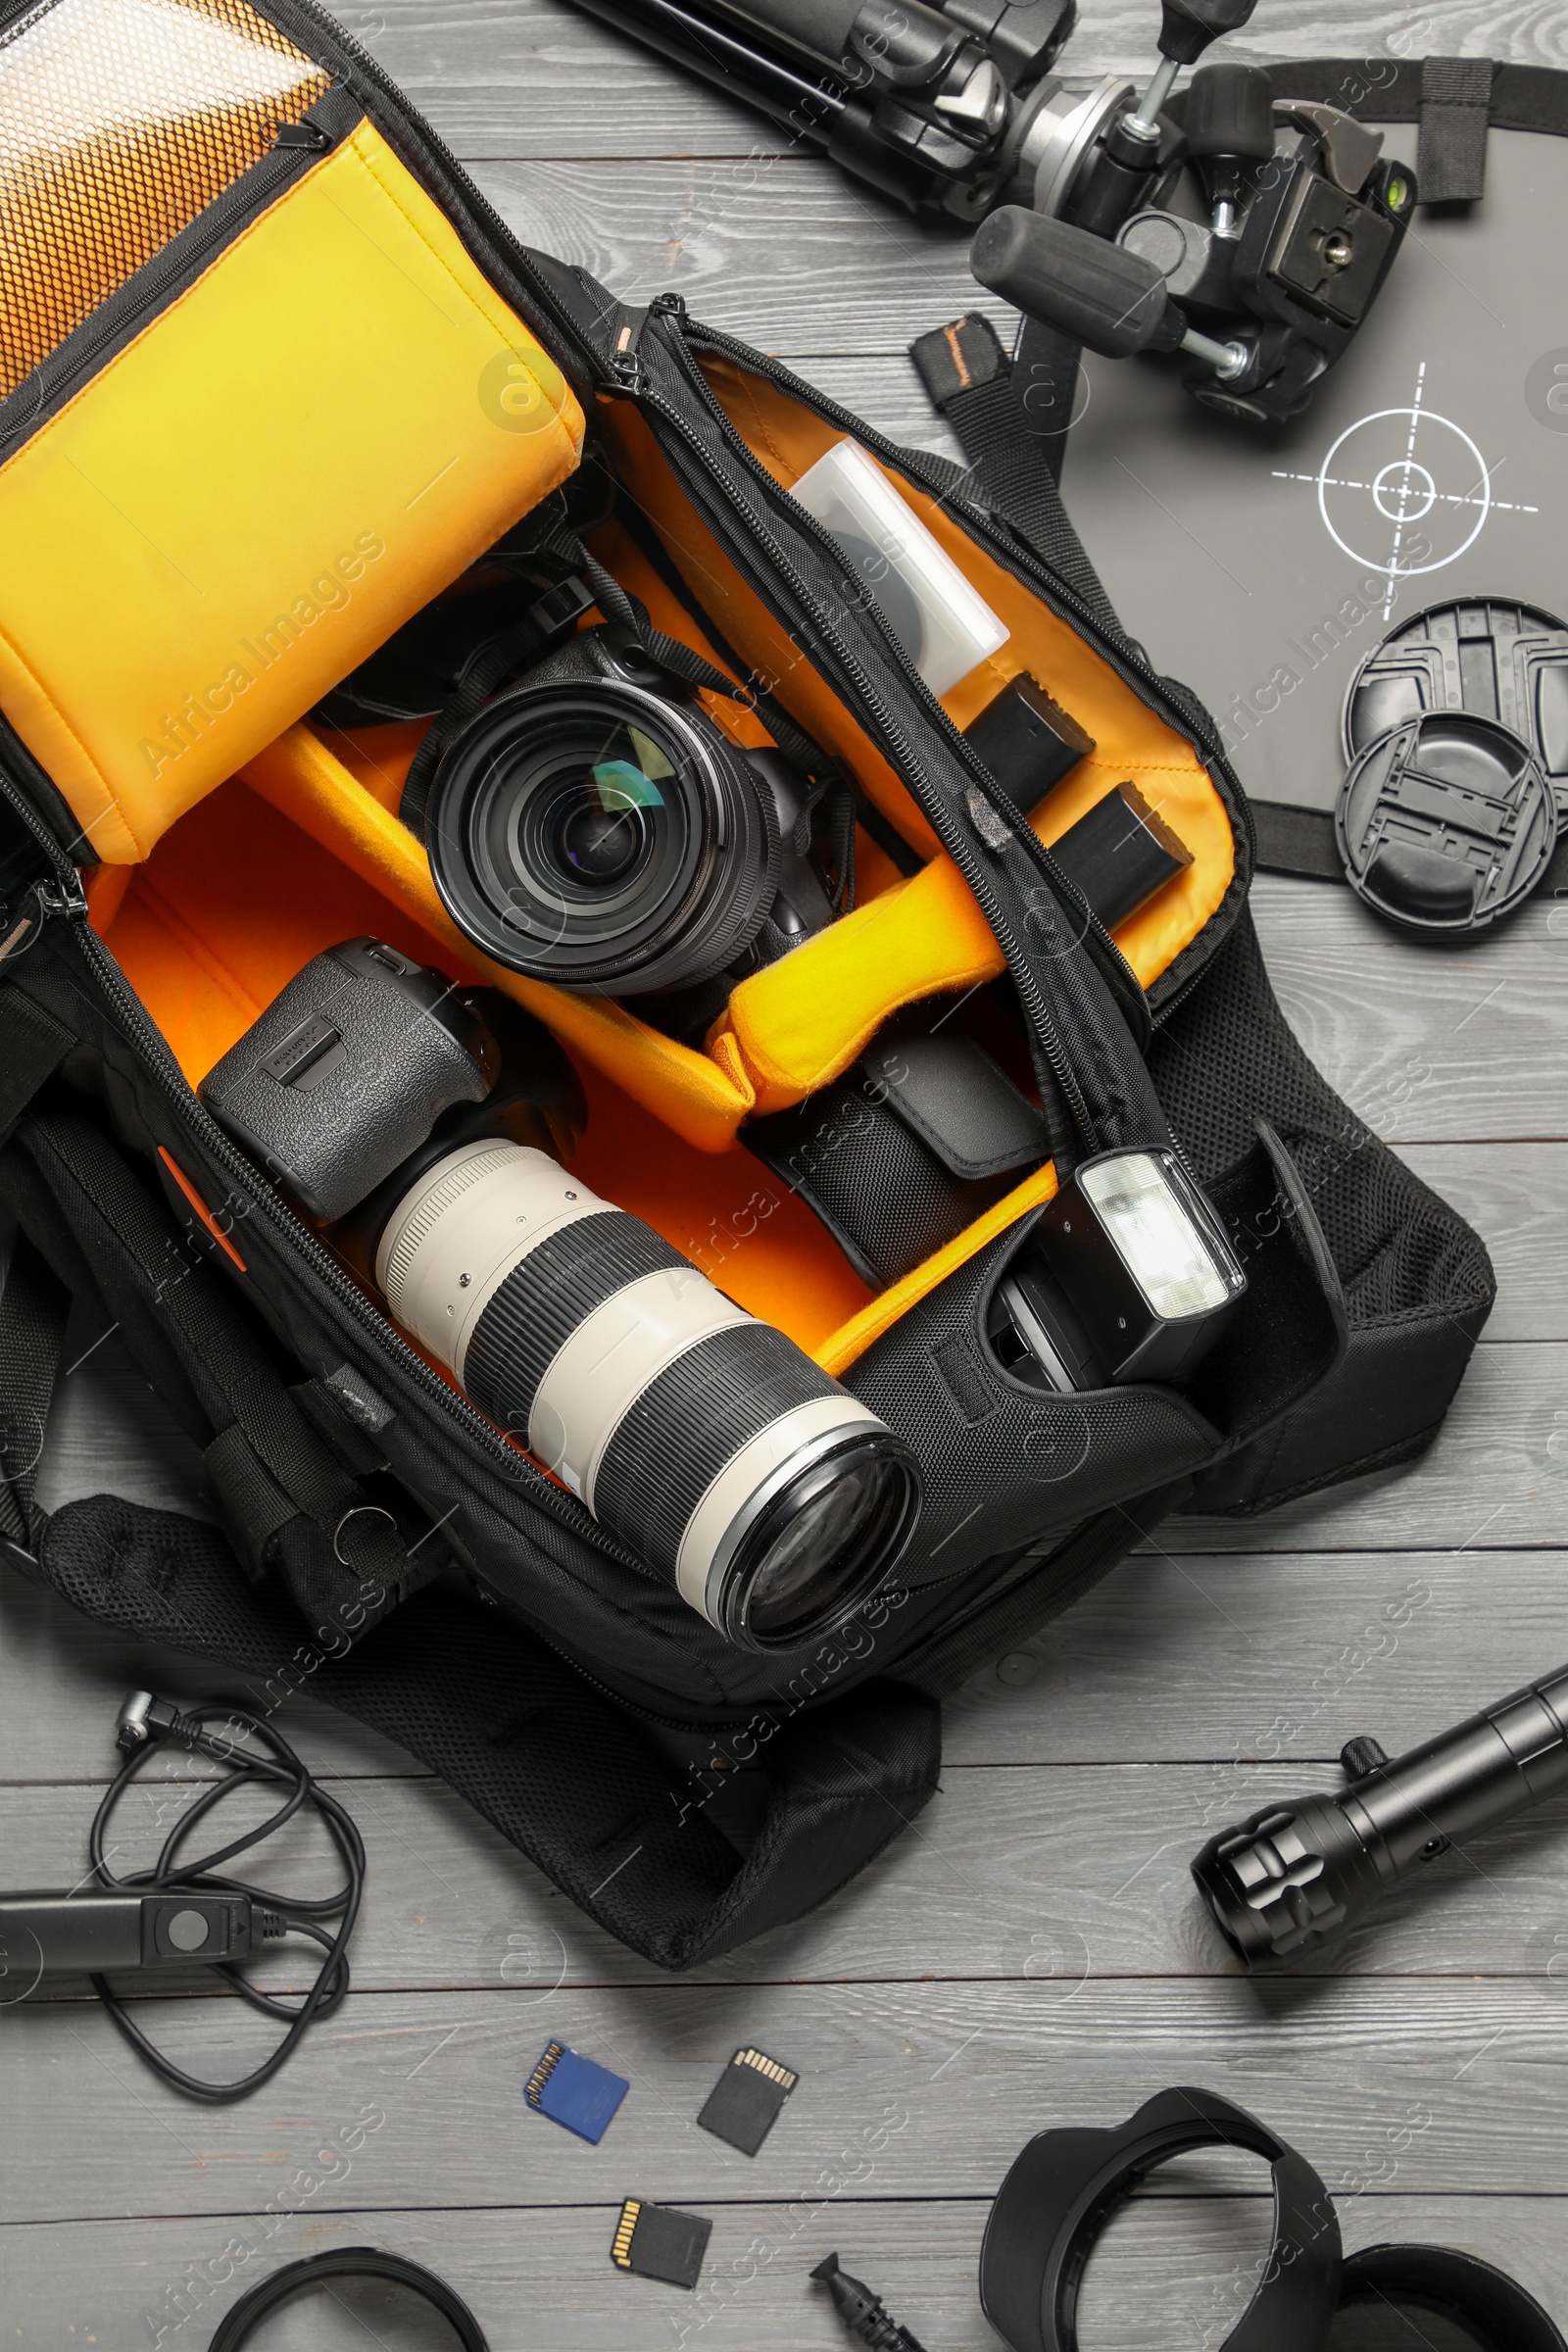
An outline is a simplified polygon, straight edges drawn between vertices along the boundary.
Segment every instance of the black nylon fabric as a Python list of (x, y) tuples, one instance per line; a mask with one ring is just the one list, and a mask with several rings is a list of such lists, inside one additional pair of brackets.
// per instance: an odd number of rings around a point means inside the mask
[[(218, 1472), (217, 1491), (236, 1503), (236, 1526), (252, 1530), (251, 1573), (264, 1574), (270, 1555), (307, 1618), (334, 1618), (348, 1605), (366, 1623), (438, 1570), (439, 1551), (419, 1570), (411, 1569), (393, 1516), (375, 1506), (317, 1438), (289, 1399), (281, 1371), (231, 1307), (201, 1258), (181, 1250), (166, 1214), (105, 1136), (86, 1118), (27, 1112), (0, 1161), (0, 1193), (62, 1282), (82, 1268), (134, 1357), (164, 1369), (172, 1357), (181, 1368), (182, 1418)], [(346, 1545), (342, 1533), (352, 1518), (355, 1542)]]
[(702, 1782), (672, 1769), (629, 1715), (601, 1698), (521, 1628), (446, 1589), (420, 1593), (340, 1657), (301, 1641), (298, 1617), (270, 1591), (249, 1586), (216, 1529), (107, 1496), (67, 1505), (47, 1523), (42, 1569), (64, 1597), (99, 1623), (219, 1661), (249, 1678), (266, 1706), (307, 1690), (399, 1742), (464, 1795), (605, 1932), (664, 1969), (685, 1969), (799, 1916), (847, 1885), (921, 1809), (937, 1788), (941, 1717), (934, 1699), (894, 1683), (874, 1681), (813, 1711), (728, 1735), (729, 1763), (760, 1762), (772, 1797), (756, 1843), (745, 1860), (705, 1817)]
[(70, 1305), (70, 1296), (30, 1242), (21, 1233), (15, 1238), (0, 1296), (0, 1536), (25, 1553), (32, 1552), (42, 1522), (32, 1500), (35, 1475), (43, 1449), (48, 1408)]

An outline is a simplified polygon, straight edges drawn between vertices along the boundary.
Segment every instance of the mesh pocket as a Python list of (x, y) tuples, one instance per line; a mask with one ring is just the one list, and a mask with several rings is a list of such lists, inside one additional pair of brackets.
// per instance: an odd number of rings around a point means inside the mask
[(42, 0), (0, 42), (0, 395), (9, 394), (86, 318), (271, 147), (277, 124), (297, 121), (329, 87), (329, 76), (242, 0)]

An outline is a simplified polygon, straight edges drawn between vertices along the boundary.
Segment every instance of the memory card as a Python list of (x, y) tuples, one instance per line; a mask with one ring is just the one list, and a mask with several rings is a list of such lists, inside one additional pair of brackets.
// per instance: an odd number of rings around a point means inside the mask
[(557, 2041), (549, 2042), (524, 2086), (527, 2104), (594, 2145), (599, 2143), (629, 2088), (627, 2081)]
[(798, 2075), (754, 2047), (737, 2049), (709, 2097), (697, 2121), (705, 2129), (752, 2158), (758, 2153), (785, 2101), (797, 2085)]
[(623, 2205), (611, 2249), (612, 2261), (623, 2270), (690, 2289), (697, 2283), (712, 2226), (710, 2219), (630, 2198)]

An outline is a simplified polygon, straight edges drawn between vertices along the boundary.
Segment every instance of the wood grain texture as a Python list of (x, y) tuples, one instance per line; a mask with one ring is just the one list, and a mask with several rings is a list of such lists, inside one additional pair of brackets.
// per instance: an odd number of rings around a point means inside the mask
[[(1196, 1763), (1217, 1758), (1288, 1759), (1307, 1773), (1323, 1768), (1352, 1732), (1375, 1729), (1392, 1754), (1540, 1673), (1561, 1613), (1562, 1567), (1555, 1551), (1140, 1554), (1124, 1562), (1066, 1616), (981, 1669), (944, 1711), (944, 1754), (949, 1767), (1045, 1763)], [(119, 1641), (58, 1600), (8, 1578), (0, 1582), (0, 1702), (6, 1785), (104, 1784), (112, 1767), (115, 1713), (128, 1690), (150, 1686), (174, 1698), (209, 1696), (226, 1687), (220, 1672), (189, 1656)], [(339, 1779), (421, 1775), (411, 1757), (331, 1709), (301, 1697), (282, 1708), (278, 1722), (314, 1768)]]
[[(497, 2352), (663, 2352), (695, 2342), (707, 2352), (841, 2352), (848, 2339), (808, 2273), (835, 2245), (847, 2267), (884, 2294), (892, 2313), (939, 2352), (996, 2352), (997, 2340), (978, 2308), (976, 2273), (987, 2199), (904, 2200), (819, 2187), (789, 2202), (762, 2200), (706, 2206), (714, 2224), (702, 2278), (694, 2294), (614, 2273), (607, 2257), (624, 2182), (606, 2144), (593, 2202), (479, 2211), (374, 2209), (340, 2223), (318, 2202), (279, 2218), (244, 2215), (9, 2229), (0, 2237), (7, 2281), (8, 2341), (20, 2352), (59, 2352), (58, 2277), (76, 2280), (79, 2342), (178, 2352), (206, 2344), (221, 2313), (259, 2278), (303, 2256), (353, 2240), (388, 2247), (440, 2272), (463, 2293)], [(1142, 2196), (1112, 2219), (1086, 2275), (1080, 2304), (1083, 2342), (1098, 2352), (1199, 2352), (1239, 2318), (1266, 2244), (1269, 2214), (1261, 2197)], [(1341, 2209), (1346, 2249), (1386, 2240), (1455, 2244), (1498, 2265), (1549, 2303), (1559, 2275), (1556, 2202), (1531, 2196), (1407, 2194), (1397, 2187), (1355, 2197)], [(338, 2309), (299, 2303), (270, 2330), (267, 2352), (331, 2352), (368, 2337), (349, 2320), (354, 2313), (390, 2352), (450, 2352), (450, 2333), (424, 2330), (389, 2297), (371, 2289), (346, 2289)], [(1183, 2174), (1202, 2179), (1198, 2159)]]
[[(1562, 1051), (1567, 942), (1544, 907), (1454, 958), (1395, 940), (1342, 891), (1263, 877), (1254, 898), (1268, 964), (1295, 1027), (1333, 1084), (1486, 1236), (1502, 1282), (1497, 1311), (1441, 1446), (1412, 1473), (1254, 1523), (1175, 1523), (1059, 1624), (986, 1668), (948, 1708), (944, 1789), (914, 1828), (839, 1901), (688, 1984), (654, 1981), (401, 1751), (307, 1701), (284, 1719), (313, 1761), (338, 1778), (371, 1850), (356, 1995), (275, 2085), (240, 2109), (199, 2112), (156, 2086), (85, 2000), (30, 2004), (0, 2017), (8, 2131), (0, 2140), (0, 2243), (7, 2340), (29, 2352), (76, 2341), (198, 2352), (239, 2285), (296, 2254), (353, 2241), (392, 2244), (451, 2276), (501, 2352), (827, 2351), (846, 2340), (804, 2274), (834, 2243), (935, 2352), (993, 2346), (973, 2286), (987, 2201), (1023, 2140), (1047, 2125), (1116, 2122), (1167, 2082), (1227, 2089), (1301, 2145), (1338, 2195), (1348, 2245), (1390, 2237), (1468, 2244), (1568, 2313), (1561, 2081), (1568, 1955), (1561, 1804), (1446, 1862), (1307, 1977), (1256, 1985), (1231, 1972), (1186, 1878), (1198, 1839), (1267, 1796), (1328, 1785), (1339, 1740), (1370, 1728), (1395, 1751), (1541, 1670), (1559, 1651), (1568, 1446), (1568, 1075)], [(905, 357), (909, 336), (977, 303), (961, 233), (917, 223), (560, 0), (353, 0), (345, 15), (524, 234), (636, 299), (666, 285), (901, 439), (956, 454)], [(74, 1876), (125, 1689), (210, 1692), (212, 1669), (121, 1642), (10, 1578), (0, 1584), (0, 1839), (10, 1884)], [(1200, 2165), (1116, 2221), (1085, 2282), (1084, 2340), (1099, 2352), (1195, 2352), (1232, 2325), (1265, 2227), (1261, 2203)], [(39, 1481), (45, 1506), (103, 1488), (200, 1512), (200, 1463), (117, 1348), (74, 1327)], [(1563, 17), (1524, 0), (1335, 13), (1316, 0), (1272, 0), (1224, 55), (1481, 53), (1568, 65)], [(598, 2151), (527, 2112), (520, 2086), (544, 2039), (558, 2034), (629, 2077), (632, 2095)], [(801, 2087), (755, 2164), (699, 2132), (694, 2117), (722, 2062), (751, 2039), (803, 2070)], [(616, 2274), (607, 2245), (628, 2192), (710, 2212), (715, 2231), (696, 2296)], [(271, 2030), (209, 1998), (157, 2003), (157, 2031), (199, 2071), (241, 2072)], [(373, 2328), (392, 2352), (434, 2352), (435, 2341), (371, 2300), (350, 2313), (298, 2309), (275, 2331), (280, 2352), (325, 2352)], [(1080, 74), (1148, 64), (1152, 14), (1145, 0), (1088, 9), (1067, 60)]]
[[(743, 154), (770, 137), (761, 120), (558, 0), (347, 0), (335, 13), (388, 70), (463, 158), (643, 156)], [(1547, 66), (1568, 62), (1561, 18), (1530, 0), (1484, 8), (1474, 0), (1428, 0), (1413, 20), (1409, 8), (1378, 6), (1348, 19), (1316, 0), (1272, 0), (1244, 32), (1217, 46), (1212, 55), (1257, 64), (1316, 54), (1379, 61), (1427, 53), (1487, 55)], [(1075, 78), (1114, 70), (1137, 74), (1152, 64), (1152, 11), (1139, 0), (1112, 0), (1112, 5), (1085, 8), (1061, 66)]]
[[(1239, 1970), (1197, 1896), (1187, 1867), (1201, 1841), (1268, 1805), (1339, 1784), (1338, 1769), (1322, 1762), (1253, 1763), (954, 1768), (916, 1826), (826, 1909), (691, 1973), (711, 1984), (1011, 1980), (1070, 1990), (1085, 1979), (1236, 1977)], [(635, 1985), (665, 1980), (579, 1916), (508, 1843), (439, 1783), (360, 1780), (342, 1791), (368, 1846), (368, 1890), (353, 1951), (357, 1991), (495, 1990), (545, 2002), (555, 1984)], [(1568, 1801), (1558, 1801), (1444, 1859), (1304, 1975), (1534, 1979), (1568, 1991)], [(0, 1788), (0, 1846), (22, 1885), (75, 1877), (99, 1791), (81, 1788)], [(201, 1784), (151, 1777), (119, 1806), (116, 1870), (149, 1865)], [(266, 1854), (268, 1886), (317, 1896), (339, 1878), (318, 1828), (284, 1831)], [(297, 1943), (268, 1957), (263, 1978), (298, 1988), (315, 1974), (315, 1947)], [(263, 1805), (233, 1798), (234, 1826), (262, 1818)], [(1265, 1746), (1280, 1735), (1258, 1726)]]
[[(615, 2190), (696, 2205), (736, 2195), (790, 2198), (837, 2163), (891, 2196), (984, 2196), (1043, 2121), (1088, 2126), (1123, 2116), (1159, 2086), (1191, 2081), (1237, 2094), (1314, 2159), (1334, 2193), (1351, 2193), (1389, 2152), (1373, 2142), (1393, 2125), (1413, 2134), (1380, 2183), (1428, 2192), (1537, 2193), (1560, 2151), (1564, 1986), (1551, 1980), (1088, 1981), (1071, 1976), (1021, 1981), (709, 1984), (362, 1994), (315, 2032), (307, 2060), (238, 2106), (192, 2113), (148, 2082), (95, 2004), (21, 2004), (5, 2016), (11, 2112), (29, 2119), (0, 2149), (4, 2216), (17, 2221), (238, 2211), (258, 2205), (369, 2103), (387, 2116), (360, 2161), (325, 2182), (340, 2213), (391, 2205), (485, 2206), (597, 2199), (612, 2157)], [(757, 2044), (799, 2072), (803, 2082), (759, 2156), (750, 2161), (698, 2128), (695, 2118), (720, 2069), (742, 2043)], [(632, 2084), (603, 2148), (595, 2150), (525, 2106), (521, 2084), (551, 2037), (600, 2059)], [(255, 2062), (271, 2029), (230, 1999), (148, 2003), (137, 2011), (176, 2059), (220, 2078)]]
[[(714, 2227), (696, 2294), (614, 2274), (608, 2257), (619, 2197), (567, 2206), (519, 2206), (488, 2212), (370, 2210), (347, 2225), (311, 2206), (278, 2220), (229, 2216), (7, 2230), (0, 2240), (16, 2352), (58, 2352), (53, 2286), (62, 2269), (78, 2281), (79, 2342), (140, 2346), (164, 2327), (163, 2352), (206, 2342), (220, 2314), (262, 2276), (352, 2237), (424, 2262), (460, 2289), (498, 2352), (662, 2352), (697, 2341), (705, 2352), (841, 2352), (848, 2339), (808, 2272), (833, 2246), (926, 2344), (948, 2352), (996, 2352), (975, 2292), (986, 2199), (911, 2201), (821, 2188), (808, 2198), (707, 2206)], [(1081, 2340), (1096, 2352), (1200, 2352), (1241, 2316), (1267, 2244), (1267, 2201), (1251, 2194), (1206, 2194), (1204, 2159), (1189, 2159), (1190, 2195), (1137, 2198), (1110, 2222), (1080, 2290)], [(1433, 2197), (1396, 2188), (1362, 2194), (1342, 2209), (1345, 2248), (1394, 2241), (1466, 2246), (1549, 2301), (1558, 2274), (1555, 2199)], [(386, 2294), (346, 2287), (336, 2311), (301, 2302), (271, 2329), (277, 2352), (334, 2352), (356, 2339), (350, 2311), (392, 2352), (450, 2352), (448, 2333), (426, 2332)]]

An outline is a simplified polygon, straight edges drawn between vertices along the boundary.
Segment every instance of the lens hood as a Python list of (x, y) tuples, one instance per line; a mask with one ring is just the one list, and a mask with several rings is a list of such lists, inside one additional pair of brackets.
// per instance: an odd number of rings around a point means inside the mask
[[(1487, 2262), (1456, 2249), (1417, 2244), (1378, 2244), (1348, 2258), (1343, 2267), (1339, 2306), (1328, 2340), (1328, 2352), (1381, 2352), (1386, 2345), (1407, 2341), (1414, 2347), (1432, 2340), (1423, 2322), (1441, 2318), (1459, 2333), (1465, 2352), (1568, 2352), (1563, 2333), (1539, 2303), (1519, 2283)], [(1451, 2335), (1443, 2342), (1461, 2352)]]
[(1274, 2232), (1251, 2299), (1221, 2352), (1388, 2352), (1393, 2345), (1432, 2343), (1429, 2322), (1444, 2322), (1443, 2352), (1568, 2352), (1568, 2340), (1538, 2302), (1503, 2272), (1463, 2251), (1418, 2244), (1378, 2244), (1342, 2261), (1340, 2230), (1331, 2195), (1307, 2161), (1244, 2109), (1200, 2087), (1175, 2087), (1156, 2094), (1118, 2130), (1057, 2129), (1033, 2138), (1012, 2165), (994, 2202), (982, 2246), (979, 2282), (982, 2310), (1012, 2352), (1077, 2352), (1076, 2302), (1089, 2258), (1112, 2211), (1157, 2165), (1200, 2147), (1232, 2146), (1263, 2156), (1273, 2176)]
[(1118, 2130), (1063, 2129), (1042, 2132), (1026, 2146), (1005, 2178), (989, 2216), (980, 2262), (980, 2299), (987, 2318), (1013, 2352), (1077, 2352), (1076, 2305), (1089, 2256), (1111, 2212), (1151, 2171), (1174, 2156), (1200, 2148), (1230, 2146), (1250, 2150), (1272, 2167), (1275, 2210), (1273, 2246), (1248, 2309), (1224, 2342), (1224, 2352), (1324, 2352), (1339, 2283), (1341, 2240), (1331, 2197), (1306, 2160), (1242, 2108), (1201, 2088), (1176, 2087), (1157, 2093)]

